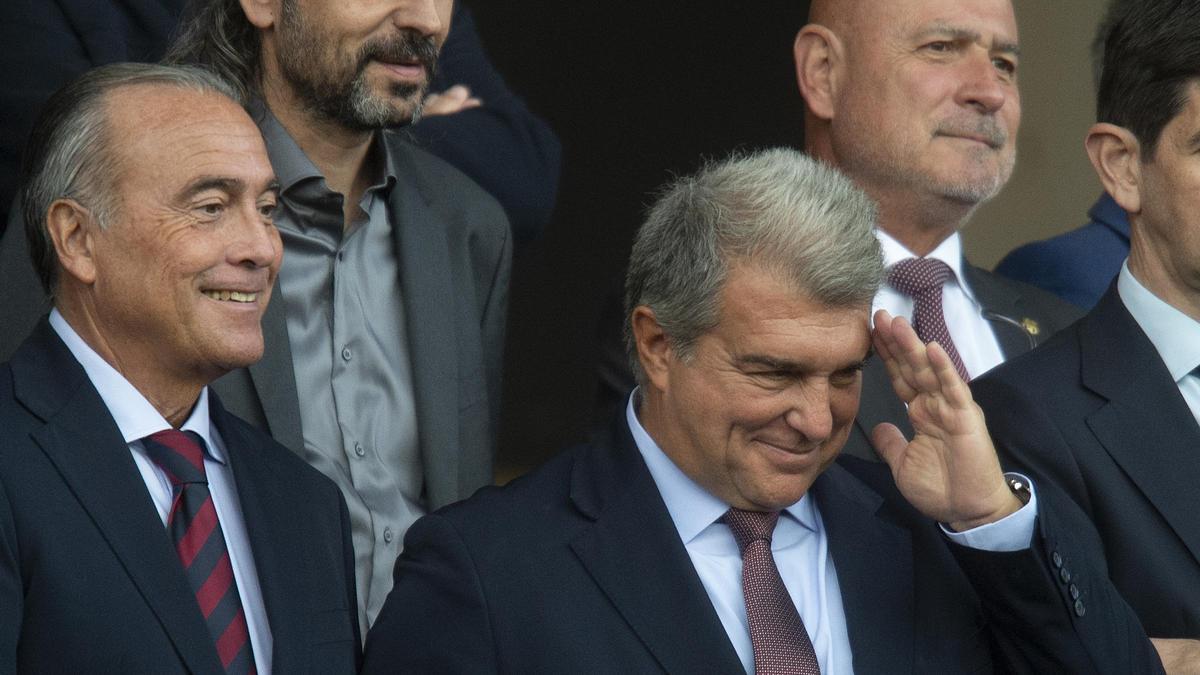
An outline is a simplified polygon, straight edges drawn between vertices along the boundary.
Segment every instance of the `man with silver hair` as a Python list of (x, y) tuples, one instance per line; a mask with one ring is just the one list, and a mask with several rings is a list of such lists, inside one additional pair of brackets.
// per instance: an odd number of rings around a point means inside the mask
[(330, 481), (269, 437), (225, 411), (208, 384), (228, 371), (252, 365), (263, 353), (262, 319), (280, 263), (282, 243), (271, 219), (279, 189), (258, 129), (223, 81), (200, 69), (140, 64), (114, 64), (87, 72), (51, 98), (29, 141), (21, 200), (32, 263), (55, 307), (0, 369), (0, 672), (246, 673), (267, 672), (352, 673), (357, 665), (359, 646), (349, 519), (342, 496)]
[[(593, 442), (563, 453), (532, 474), (420, 519), (409, 531), (390, 596), (368, 638), (364, 672), (637, 672), (718, 673), (985, 672), (992, 666), (1023, 672), (1157, 672), (1157, 662), (1139, 626), (1094, 565), (1097, 542), (1077, 535), (1075, 511), (1058, 509), (1061, 498), (1002, 474), (979, 412), (943, 349), (923, 346), (905, 320), (878, 313), (874, 341), (918, 430), (910, 443), (890, 424), (875, 433), (895, 480), (880, 464), (838, 455), (856, 415), (863, 363), (872, 347), (868, 313), (883, 270), (871, 202), (843, 176), (794, 150), (771, 150), (720, 162), (673, 183), (654, 204), (635, 241), (627, 279), (628, 345), (641, 382), (620, 418)], [(1088, 587), (1082, 601), (1069, 597), (1058, 578), (1065, 573)]]
[(391, 571), (407, 526), (426, 511), (466, 497), (492, 479), (511, 245), (508, 223), (498, 203), (455, 169), (414, 146), (394, 129), (415, 121), (449, 28), (452, 0), (389, 0), (364, 4), (314, 0), (196, 0), (167, 59), (206, 66), (230, 80), (247, 99), (280, 180), (280, 206), (275, 215), (286, 254), (280, 276), (277, 310), (266, 314), (267, 355), (254, 369), (236, 371), (216, 386), (236, 411), (266, 429), (339, 484), (347, 500), (353, 525), (359, 605), (364, 626), (374, 619), (390, 587)]

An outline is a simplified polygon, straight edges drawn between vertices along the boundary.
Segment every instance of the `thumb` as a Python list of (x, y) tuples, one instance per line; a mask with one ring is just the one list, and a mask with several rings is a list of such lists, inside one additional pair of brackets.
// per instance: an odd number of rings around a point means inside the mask
[(880, 423), (874, 427), (871, 436), (872, 444), (885, 462), (890, 466), (894, 473), (902, 459), (903, 455), (908, 443), (903, 434), (893, 423)]

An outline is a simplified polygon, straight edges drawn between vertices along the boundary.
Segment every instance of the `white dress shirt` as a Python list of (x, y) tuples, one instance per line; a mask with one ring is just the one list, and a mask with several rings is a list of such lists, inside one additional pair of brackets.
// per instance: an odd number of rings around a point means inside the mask
[[(640, 396), (636, 389), (627, 404), (626, 418), (636, 444), (663, 499), (691, 561), (730, 640), (747, 673), (755, 673), (752, 647), (741, 581), (742, 557), (732, 533), (720, 520), (729, 507), (682, 472), (647, 433), (636, 416), (634, 401)], [(771, 541), (772, 554), (782, 579), (810, 637), (822, 675), (853, 674), (853, 658), (835, 564), (830, 553), (821, 515), (814, 500), (807, 493), (800, 501), (782, 510)], [(983, 550), (1010, 551), (1028, 548), (1035, 527), (1037, 503), (1035, 494), (1028, 505), (1004, 519), (960, 534), (943, 530), (955, 542)]]
[[(1004, 357), (989, 321), (983, 317), (984, 308), (977, 300), (963, 274), (963, 255), (960, 235), (956, 232), (925, 257), (938, 259), (947, 264), (953, 272), (953, 278), (943, 285), (943, 312), (950, 335), (969, 375), (975, 378), (1003, 362)], [(885, 283), (881, 286), (874, 299), (872, 313), (883, 308), (894, 316), (902, 316), (911, 322), (914, 308), (913, 300)], [(918, 257), (887, 233), (877, 229), (876, 233), (883, 251), (885, 265), (888, 269), (904, 259)]]
[[(258, 577), (234, 479), (223, 442), (217, 430), (210, 423), (207, 386), (181, 429), (197, 433), (207, 445), (204, 463), (210, 491), (226, 542), (238, 590), (245, 614), (257, 673), (271, 673), (273, 642), (268, 623)], [(84, 342), (55, 308), (49, 318), (50, 324), (83, 368), (114, 419), (127, 444), (165, 528), (173, 497), (173, 488), (166, 474), (147, 455), (140, 439), (172, 427), (135, 387)]]
[(1159, 298), (1141, 284), (1130, 271), (1127, 260), (1123, 265), (1118, 276), (1118, 295), (1134, 319), (1146, 334), (1162, 359), (1196, 420), (1200, 424), (1200, 378), (1195, 371), (1200, 364), (1200, 323)]

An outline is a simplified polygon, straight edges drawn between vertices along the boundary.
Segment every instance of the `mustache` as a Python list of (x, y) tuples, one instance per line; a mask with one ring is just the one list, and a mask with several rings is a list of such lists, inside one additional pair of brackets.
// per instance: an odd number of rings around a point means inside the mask
[(363, 69), (372, 60), (390, 64), (417, 63), (424, 67), (428, 81), (432, 81), (436, 73), (439, 50), (433, 38), (405, 28), (399, 33), (374, 39), (363, 44), (358, 53), (359, 70)]
[(1004, 146), (1008, 140), (1008, 133), (994, 117), (986, 116), (967, 120), (961, 119), (944, 120), (935, 128), (935, 135), (976, 138), (983, 141), (995, 150)]

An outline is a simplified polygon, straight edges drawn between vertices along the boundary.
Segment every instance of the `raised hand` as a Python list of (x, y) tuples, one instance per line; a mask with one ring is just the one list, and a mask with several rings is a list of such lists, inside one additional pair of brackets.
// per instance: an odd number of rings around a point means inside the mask
[(873, 443), (892, 471), (897, 486), (908, 501), (921, 512), (960, 531), (996, 521), (1018, 510), (1023, 505), (1007, 486), (981, 412), (947, 354), (937, 343), (923, 344), (907, 321), (881, 310), (875, 314), (873, 336), (874, 349), (885, 364), (896, 393), (908, 406), (908, 413), (916, 434), (909, 442), (894, 424), (879, 424), (872, 432)]

